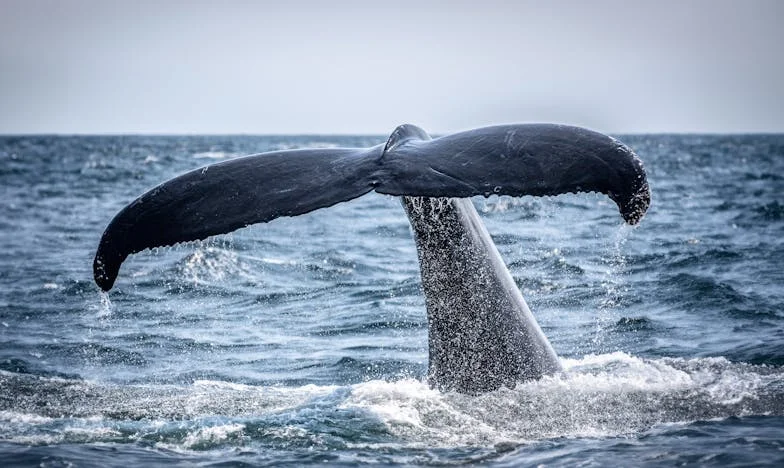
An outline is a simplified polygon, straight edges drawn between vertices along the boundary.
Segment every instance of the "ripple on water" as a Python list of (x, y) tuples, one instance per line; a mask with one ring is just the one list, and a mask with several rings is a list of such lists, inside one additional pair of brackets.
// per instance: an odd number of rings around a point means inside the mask
[(528, 301), (560, 355), (567, 356), (564, 374), (478, 397), (433, 393), (422, 381), (427, 365), (426, 319), (415, 250), (408, 224), (398, 199), (373, 194), (317, 212), (242, 229), (232, 235), (131, 256), (111, 294), (101, 296), (92, 281), (91, 261), (103, 229), (117, 211), (148, 188), (194, 167), (194, 155), (226, 156), (315, 143), (366, 146), (384, 142), (385, 137), (106, 137), (0, 137), (0, 186), (4, 188), (0, 219), (0, 424), (1, 464), (78, 463), (88, 464), (239, 463), (459, 463), (488, 461), (511, 465), (595, 463), (612, 467), (632, 459), (669, 464), (734, 463), (781, 465), (783, 304), (782, 184), (784, 144), (781, 136), (642, 135), (628, 140), (645, 161), (653, 190), (653, 206), (639, 228), (623, 231), (613, 203), (602, 196), (476, 198), (476, 205)]
[[(722, 358), (678, 359), (640, 359), (620, 352), (563, 360), (564, 373), (478, 396), (436, 392), (419, 379), (375, 380), (344, 386), (259, 386), (200, 379), (189, 385), (111, 385), (71, 379), (38, 377), (6, 372), (0, 373), (0, 385), (5, 391), (0, 399), (1, 439), (29, 443), (67, 443), (79, 433), (80, 441), (165, 441), (167, 447), (190, 450), (204, 450), (222, 446), (274, 446), (279, 443), (295, 443), (298, 437), (321, 440), (328, 448), (363, 445), (369, 448), (391, 442), (409, 447), (494, 446), (500, 444), (524, 444), (555, 437), (607, 437), (645, 432), (662, 424), (758, 415), (784, 415), (784, 399), (780, 398), (781, 372), (780, 368), (732, 363)], [(344, 358), (338, 366), (379, 364)], [(279, 435), (288, 431), (301, 435), (287, 440)], [(357, 424), (375, 429), (357, 432)], [(44, 438), (33, 442), (36, 434)]]

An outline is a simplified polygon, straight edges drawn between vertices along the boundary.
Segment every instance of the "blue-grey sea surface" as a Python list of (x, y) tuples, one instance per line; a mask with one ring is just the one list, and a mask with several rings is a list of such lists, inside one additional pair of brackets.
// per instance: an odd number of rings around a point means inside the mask
[(266, 465), (445, 464), (483, 462), (498, 466), (784, 465), (784, 135), (657, 135), (620, 137), (643, 158), (652, 188), (652, 207), (638, 228), (625, 227), (614, 204), (603, 195), (589, 194), (543, 197), (473, 199), (514, 277), (563, 362), (563, 373), (478, 396), (436, 392), (427, 386), (427, 323), (414, 242), (399, 199), (375, 194), (295, 218), (283, 218), (204, 241), (148, 251), (129, 257), (112, 292), (103, 295), (92, 281), (92, 259), (102, 231), (117, 212), (142, 192), (182, 172), (240, 155), (289, 148), (375, 145), (385, 137), (309, 136), (0, 136), (0, 466), (118, 466), (243, 464)]

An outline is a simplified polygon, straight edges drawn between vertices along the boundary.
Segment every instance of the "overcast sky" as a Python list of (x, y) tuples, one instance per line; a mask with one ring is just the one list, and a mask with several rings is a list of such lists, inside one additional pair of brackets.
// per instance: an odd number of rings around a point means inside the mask
[(665, 0), (643, 1), (346, 1), (166, 1), (0, 0), (0, 133), (378, 133), (388, 133), (398, 124), (410, 121), (436, 134), (506, 122), (565, 122), (608, 132), (783, 132), (784, 123), (784, 1)]

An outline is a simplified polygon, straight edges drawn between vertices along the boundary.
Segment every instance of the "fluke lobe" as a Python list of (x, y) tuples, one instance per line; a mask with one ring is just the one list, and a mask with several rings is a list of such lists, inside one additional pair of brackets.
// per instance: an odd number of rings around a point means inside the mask
[(146, 249), (201, 239), (283, 216), (296, 216), (373, 192), (401, 196), (416, 240), (429, 323), (429, 382), (439, 390), (479, 393), (549, 374), (561, 369), (556, 354), (531, 313), (468, 196), (482, 195), (541, 196), (573, 192), (599, 192), (610, 196), (628, 224), (636, 224), (642, 219), (650, 203), (650, 192), (642, 163), (628, 147), (608, 136), (582, 128), (550, 124), (529, 124), (486, 127), (432, 139), (421, 129), (412, 125), (398, 126), (385, 144), (369, 148), (341, 148), (276, 151), (230, 160), (196, 169), (155, 187), (125, 207), (114, 217), (102, 236), (94, 261), (94, 280), (104, 291), (111, 289), (126, 256)]

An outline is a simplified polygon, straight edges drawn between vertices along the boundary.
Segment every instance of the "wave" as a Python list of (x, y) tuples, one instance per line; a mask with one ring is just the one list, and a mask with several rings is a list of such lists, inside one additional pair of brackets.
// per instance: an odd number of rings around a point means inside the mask
[(568, 437), (609, 437), (643, 432), (658, 425), (758, 415), (784, 415), (784, 371), (779, 367), (733, 363), (723, 358), (682, 359), (678, 358), (644, 359), (619, 352), (563, 360), (563, 373), (478, 396), (436, 392), (419, 379), (407, 378), (394, 381), (374, 380), (348, 385), (255, 386), (222, 381), (198, 380), (189, 385), (124, 385), (0, 372), (0, 440), (33, 445), (98, 442), (144, 443), (167, 449), (202, 450), (242, 446), (297, 447), (315, 443), (328, 447), (376, 447), (395, 443), (409, 448), (436, 447), (517, 445), (545, 439)]
[(218, 160), (223, 159), (227, 159), (235, 157), (240, 156), (240, 154), (230, 152), (218, 151), (206, 151), (204, 152), (199, 152), (192, 155), (193, 159), (214, 159)]

